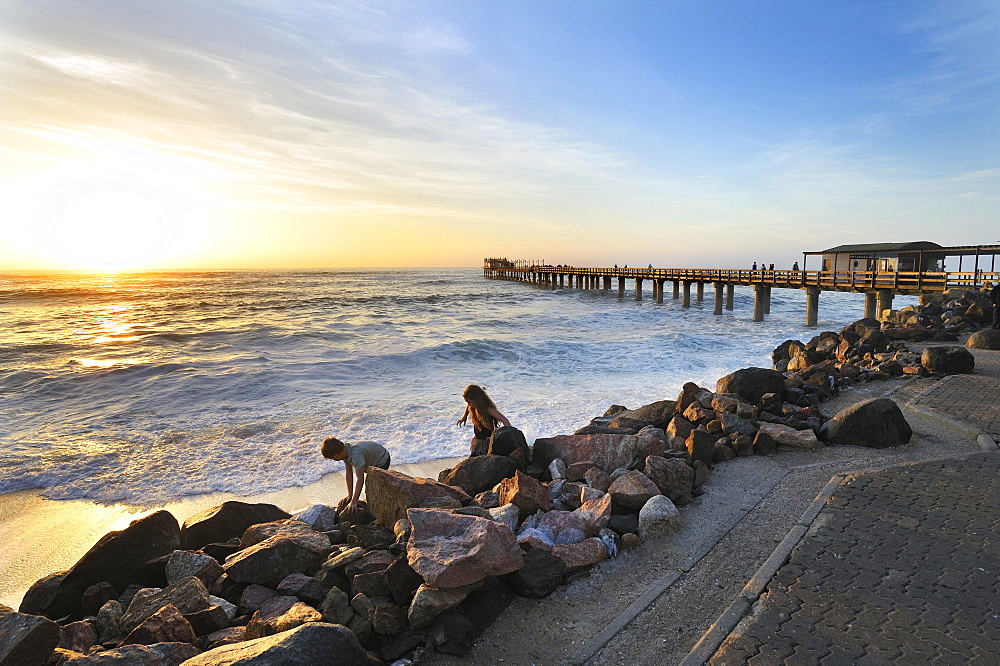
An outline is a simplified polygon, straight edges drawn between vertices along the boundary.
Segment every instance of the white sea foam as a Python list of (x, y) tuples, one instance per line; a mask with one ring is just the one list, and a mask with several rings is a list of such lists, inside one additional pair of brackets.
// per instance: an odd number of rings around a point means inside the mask
[(383, 441), (399, 463), (465, 454), (472, 429), (454, 426), (464, 407), (459, 395), (466, 384), (481, 383), (527, 439), (575, 431), (614, 402), (631, 407), (676, 395), (686, 380), (712, 387), (719, 376), (748, 365), (769, 366), (771, 349), (786, 338), (807, 339), (821, 330), (837, 330), (861, 316), (862, 297), (849, 294), (822, 294), (818, 329), (805, 329), (802, 293), (776, 290), (767, 322), (752, 323), (750, 290), (737, 289), (735, 312), (713, 316), (710, 299), (687, 310), (671, 299), (662, 304), (616, 298), (616, 292), (542, 289), (521, 283), (485, 280), (477, 270), (165, 273), (109, 277), (0, 275), (0, 320), (6, 327), (0, 340), (0, 493), (35, 487), (49, 497), (150, 504), (208, 492), (256, 493), (309, 483), (340, 465), (318, 455), (319, 442), (327, 435)]

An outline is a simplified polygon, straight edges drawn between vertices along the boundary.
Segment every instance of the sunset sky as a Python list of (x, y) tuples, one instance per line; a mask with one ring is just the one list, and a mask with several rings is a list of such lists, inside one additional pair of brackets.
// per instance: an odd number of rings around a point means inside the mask
[(0, 270), (64, 268), (188, 268), (390, 266), (475, 266), (488, 254), (579, 264), (735, 267), (755, 261), (789, 264), (802, 252), (849, 242), (931, 240), (945, 245), (1000, 242), (1000, 3), (993, 1), (649, 1), (465, 0), (409, 2), (19, 0), (0, 4)]

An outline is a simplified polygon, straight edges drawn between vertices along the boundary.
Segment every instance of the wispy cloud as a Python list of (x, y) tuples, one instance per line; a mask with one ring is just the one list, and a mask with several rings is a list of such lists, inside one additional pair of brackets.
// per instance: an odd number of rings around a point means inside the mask
[(94, 141), (135, 142), (213, 162), (245, 203), (297, 209), (341, 209), (351, 204), (368, 211), (396, 203), (409, 208), (421, 203), (436, 213), (453, 206), (456, 216), (487, 196), (495, 203), (542, 198), (565, 187), (613, 188), (615, 173), (628, 167), (626, 159), (608, 148), (576, 140), (552, 128), (505, 118), (489, 105), (450, 83), (448, 58), (473, 49), (454, 26), (422, 19), (403, 4), (378, 8), (366, 3), (299, 7), (297, 3), (223, 3), (215, 9), (185, 2), (148, 5), (151, 14), (134, 9), (110, 17), (95, 13), (93, 3), (67, 3), (56, 13), (40, 8), (8, 22), (5, 93), (21, 102), (3, 114), (1, 131), (33, 137), (36, 152), (61, 151), (70, 137), (84, 131)]

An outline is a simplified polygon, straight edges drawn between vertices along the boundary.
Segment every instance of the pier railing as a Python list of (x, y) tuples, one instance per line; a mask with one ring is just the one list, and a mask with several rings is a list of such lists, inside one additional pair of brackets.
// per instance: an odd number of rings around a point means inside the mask
[(538, 262), (508, 260), (504, 258), (484, 260), (484, 276), (488, 278), (529, 282), (554, 288), (569, 287), (610, 290), (613, 278), (617, 278), (618, 298), (624, 298), (626, 281), (635, 280), (634, 299), (639, 302), (643, 297), (643, 282), (651, 283), (654, 301), (663, 303), (665, 282), (673, 281), (673, 298), (678, 300), (683, 292), (682, 307), (690, 308), (692, 284), (696, 286), (698, 302), (704, 299), (704, 284), (713, 285), (714, 311), (717, 315), (734, 308), (734, 286), (751, 286), (754, 293), (754, 321), (761, 321), (770, 310), (772, 288), (801, 289), (806, 292), (806, 324), (813, 327), (817, 322), (820, 293), (824, 291), (856, 292), (865, 294), (864, 317), (876, 317), (891, 309), (894, 296), (898, 294), (908, 295), (941, 293), (953, 288), (980, 289), (984, 284), (1000, 282), (1000, 272), (963, 272), (828, 271), (727, 269), (687, 269), (554, 266)]
[(572, 275), (650, 280), (677, 280), (682, 282), (731, 284), (748, 286), (761, 285), (783, 288), (797, 288), (816, 287), (824, 290), (861, 292), (886, 289), (901, 293), (927, 293), (942, 292), (952, 288), (978, 289), (986, 282), (996, 283), (1000, 278), (1000, 272), (932, 272), (761, 270), (739, 269), (689, 269), (586, 267), (538, 265), (511, 262), (512, 265), (502, 266), (491, 263), (484, 264), (484, 271), (511, 273), (508, 277), (535, 275)]

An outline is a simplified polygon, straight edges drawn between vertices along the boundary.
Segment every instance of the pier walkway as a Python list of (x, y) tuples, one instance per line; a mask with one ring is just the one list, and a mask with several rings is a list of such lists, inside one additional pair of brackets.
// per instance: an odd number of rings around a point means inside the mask
[(484, 259), (485, 278), (520, 281), (551, 289), (568, 288), (611, 290), (613, 281), (617, 281), (617, 298), (625, 298), (627, 280), (634, 281), (633, 296), (638, 301), (643, 300), (643, 283), (649, 283), (654, 301), (662, 304), (666, 282), (672, 282), (672, 299), (681, 299), (683, 307), (690, 307), (693, 284), (698, 302), (704, 300), (704, 285), (711, 284), (714, 291), (714, 313), (720, 315), (724, 310), (734, 310), (734, 286), (752, 287), (754, 294), (753, 321), (760, 321), (770, 313), (771, 289), (800, 289), (806, 292), (806, 325), (815, 326), (818, 318), (819, 296), (824, 291), (865, 293), (864, 317), (876, 317), (884, 310), (891, 309), (894, 296), (942, 293), (950, 289), (980, 289), (984, 283), (1000, 281), (1000, 272), (933, 272), (772, 270), (639, 268), (555, 266), (522, 260)]
[(976, 374), (949, 376), (907, 401), (906, 409), (925, 418), (952, 424), (959, 435), (978, 433), (979, 446), (986, 452), (900, 466), (833, 479), (746, 588), (682, 663), (686, 666), (707, 663), (717, 666), (752, 664), (1000, 664), (1000, 617), (995, 608), (1000, 592), (1000, 452), (996, 451), (1000, 418), (1000, 351), (975, 350)]

